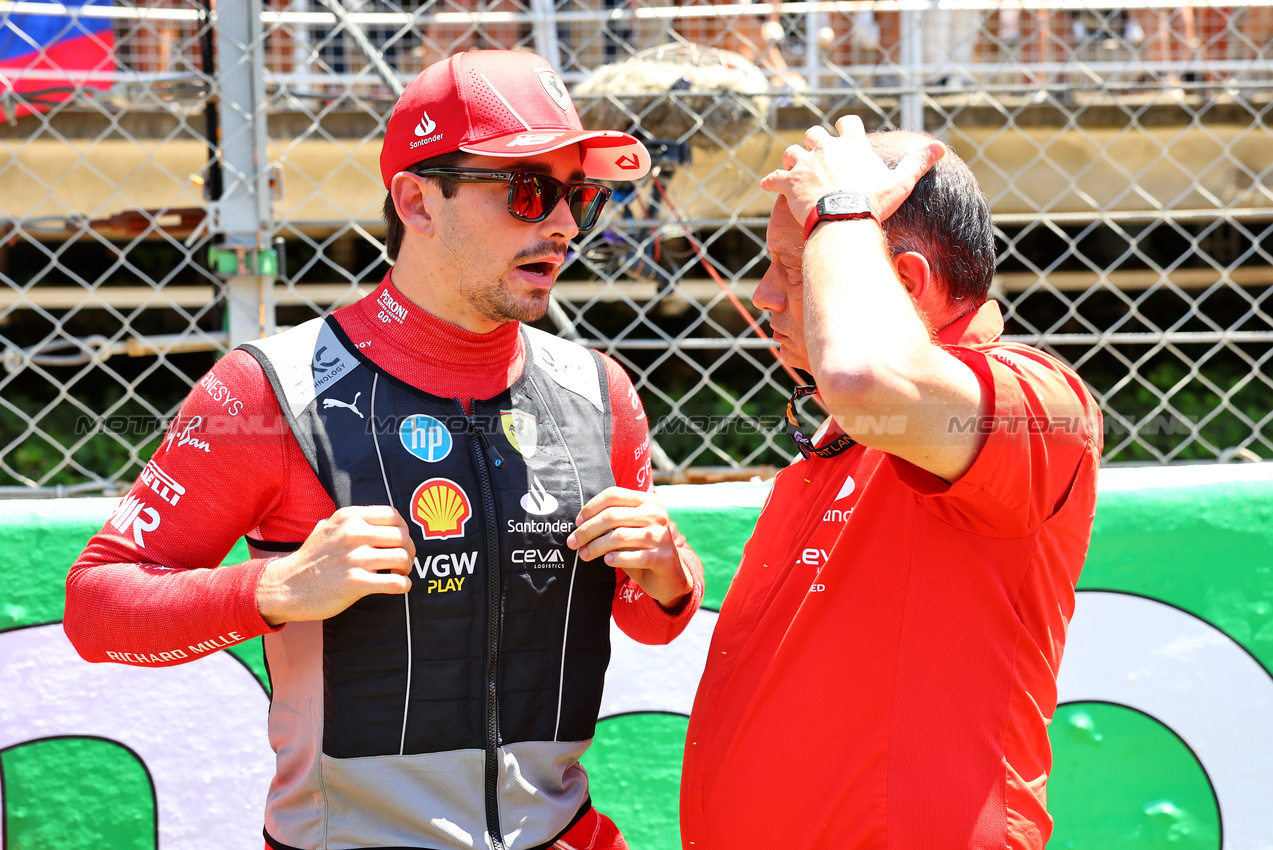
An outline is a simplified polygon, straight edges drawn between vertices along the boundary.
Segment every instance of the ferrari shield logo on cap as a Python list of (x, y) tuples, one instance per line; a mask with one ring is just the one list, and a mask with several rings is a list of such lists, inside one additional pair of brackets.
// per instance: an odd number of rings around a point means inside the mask
[(557, 74), (550, 70), (541, 70), (536, 72), (542, 86), (552, 99), (564, 113), (569, 111), (571, 100), (563, 82)]
[(515, 408), (510, 410), (501, 410), (501, 419), (504, 433), (511, 445), (525, 458), (529, 459), (535, 454), (537, 447), (537, 420), (534, 415)]

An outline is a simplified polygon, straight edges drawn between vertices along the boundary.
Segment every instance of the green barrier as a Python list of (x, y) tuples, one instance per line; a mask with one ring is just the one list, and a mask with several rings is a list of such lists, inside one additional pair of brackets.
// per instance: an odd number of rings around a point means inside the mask
[[(1048, 805), (1057, 822), (1050, 848), (1259, 848), (1273, 843), (1273, 815), (1264, 813), (1273, 786), (1273, 586), (1269, 556), (1273, 526), (1273, 467), (1254, 466), (1103, 471), (1096, 526), (1059, 684), (1062, 702), (1050, 731), (1055, 755)], [(81, 735), (58, 729), (58, 713), (77, 711), (61, 696), (54, 714), (21, 721), (26, 693), (43, 686), (26, 658), (49, 658), (59, 639), (65, 569), (114, 507), (111, 500), (7, 502), (0, 537), (7, 558), (0, 573), (0, 782), (6, 850), (231, 846), (215, 834), (205, 845), (174, 837), (183, 828), (198, 836), (196, 807), (211, 807), (221, 823), (236, 819), (259, 840), (261, 793), (216, 812), (221, 779), (204, 770), (190, 775), (161, 762), (167, 751), (199, 750), (198, 721), (125, 734)], [(679, 684), (665, 659), (705, 652), (705, 641), (765, 492), (755, 486), (671, 488), (664, 492), (675, 520), (705, 562), (708, 585), (705, 609), (692, 628), (653, 662), (658, 678), (642, 667), (640, 651), (618, 644), (595, 744), (585, 756), (595, 803), (619, 823), (635, 850), (671, 850), (680, 846), (676, 812), (681, 752), (696, 660), (690, 656)], [(237, 759), (227, 777), (250, 771), (259, 791), (268, 779), (262, 772), (263, 714), (265, 681), (259, 639), (234, 648), (234, 664), (222, 653), (180, 667), (147, 672), (112, 664), (71, 667), (72, 685), (82, 682), (83, 717), (128, 712), (105, 709), (113, 674), (151, 675), (150, 693), (194, 689), (189, 705), (208, 702), (210, 680), (227, 707), (249, 702), (222, 736), (250, 738), (251, 753), (232, 755), (217, 741), (199, 760)], [(239, 698), (226, 698), (227, 679), (249, 686)], [(13, 739), (22, 721), (42, 731)], [(667, 681), (667, 698), (641, 683)], [(228, 563), (247, 557), (235, 550)]]

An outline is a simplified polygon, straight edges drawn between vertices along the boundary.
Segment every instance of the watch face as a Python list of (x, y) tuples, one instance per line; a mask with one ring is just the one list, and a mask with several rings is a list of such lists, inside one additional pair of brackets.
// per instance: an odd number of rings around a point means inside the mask
[(828, 195), (823, 198), (823, 215), (832, 215), (870, 214), (870, 209), (867, 200), (863, 195), (854, 193), (837, 193)]

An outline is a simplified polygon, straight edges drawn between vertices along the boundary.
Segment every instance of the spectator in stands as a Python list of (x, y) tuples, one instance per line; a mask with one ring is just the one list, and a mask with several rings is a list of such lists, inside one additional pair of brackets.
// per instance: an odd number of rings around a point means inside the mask
[(757, 15), (741, 15), (735, 21), (729, 32), (728, 48), (754, 63), (763, 70), (774, 88), (793, 89), (798, 90), (806, 87), (806, 82), (799, 73), (789, 67), (782, 53), (782, 46), (787, 37), (778, 11), (772, 11), (762, 19)]
[(930, 8), (924, 11), (921, 18), (923, 62), (929, 70), (926, 76), (928, 82), (951, 87), (961, 87), (971, 82), (970, 69), (973, 60), (983, 14), (978, 11), (951, 8), (942, 6), (935, 0), (930, 0)]
[[(998, 340), (1004, 325), (996, 302), (986, 300), (996, 258), (988, 204), (968, 167), (936, 140), (917, 133), (865, 134), (859, 118), (844, 117), (835, 136), (815, 126), (760, 185), (779, 194), (766, 233), (772, 261), (752, 300), (767, 311), (784, 362), (813, 374), (817, 386), (797, 388), (787, 416), (802, 457), (778, 474), (720, 612), (687, 732), (681, 796), (682, 846), (696, 850), (771, 850), (775, 848), (1043, 848), (1053, 825), (1045, 807), (1051, 760), (1047, 725), (1056, 707), (1056, 675), (1093, 520), (1102, 421), (1095, 401), (1076, 374), (1042, 351)], [(810, 437), (795, 414), (795, 400), (816, 392), (831, 415)]]
[(1273, 56), (1273, 5), (1251, 5), (1235, 13), (1241, 18), (1238, 24), (1242, 38), (1240, 45), (1236, 45), (1235, 55), (1245, 58), (1255, 54), (1267, 59)]
[(1150, 65), (1153, 77), (1167, 86), (1177, 86), (1183, 81), (1193, 81), (1198, 72), (1192, 69), (1182, 70), (1178, 65), (1190, 63), (1198, 59), (1199, 46), (1193, 7), (1184, 6), (1177, 10), (1161, 9), (1131, 9), (1125, 33), (1128, 43), (1141, 49), (1143, 60)]

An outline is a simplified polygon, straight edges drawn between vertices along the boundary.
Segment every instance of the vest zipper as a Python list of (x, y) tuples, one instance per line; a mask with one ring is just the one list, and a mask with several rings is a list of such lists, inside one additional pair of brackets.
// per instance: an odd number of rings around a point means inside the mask
[[(488, 463), (488, 453), (492, 465), (498, 468), (503, 465), (503, 460), (490, 444), (484, 432), (476, 426), (476, 413), (470, 413), (467, 418), (470, 434), (476, 435), (478, 442), (474, 450), (486, 530), (488, 586), (488, 632), (485, 711), (486, 734), (484, 787), (487, 828), (490, 835), (492, 850), (505, 850), (501, 828), (498, 796), (499, 780), (499, 765), (498, 750), (500, 746), (497, 679), (500, 633), (500, 563), (498, 545), (497, 513)], [(476, 400), (471, 402), (470, 410), (476, 411)]]
[(476, 434), (485, 453), (491, 461), (491, 465), (498, 469), (503, 466), (504, 460), (495, 447), (489, 440), (485, 432), (476, 428), (475, 418), (471, 416), (469, 420), (470, 428)]

